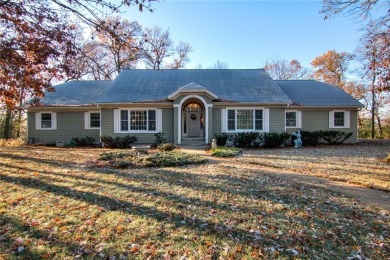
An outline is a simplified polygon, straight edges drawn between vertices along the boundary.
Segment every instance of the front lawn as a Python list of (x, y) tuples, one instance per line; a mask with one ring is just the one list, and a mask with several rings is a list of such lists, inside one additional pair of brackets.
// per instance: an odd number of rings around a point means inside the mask
[(281, 149), (267, 149), (247, 150), (244, 155), (237, 160), (242, 163), (246, 163), (266, 167), (289, 170), (309, 175), (324, 177), (334, 180), (343, 181), (383, 190), (390, 191), (390, 173), (389, 164), (386, 163), (386, 157), (390, 151), (390, 140), (364, 140), (360, 144), (352, 145), (325, 145), (318, 147), (305, 147), (298, 149), (289, 148)]
[(98, 159), (100, 154), (111, 150), (93, 149), (65, 149), (40, 147), (30, 148), (0, 147), (0, 259), (72, 259), (77, 258), (100, 259), (278, 259), (343, 259), (365, 257), (373, 259), (386, 259), (390, 254), (390, 241), (389, 212), (366, 206), (352, 199), (318, 188), (296, 184), (262, 174), (259, 170), (243, 170), (214, 163), (167, 168), (129, 168), (124, 170), (102, 167), (91, 167), (85, 163)]

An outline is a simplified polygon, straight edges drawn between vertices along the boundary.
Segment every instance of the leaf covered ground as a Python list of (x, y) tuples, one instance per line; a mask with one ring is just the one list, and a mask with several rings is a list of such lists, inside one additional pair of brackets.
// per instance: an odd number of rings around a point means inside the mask
[(0, 155), (0, 258), (11, 259), (72, 259), (76, 258), (97, 259), (314, 259), (361, 259), (365, 257), (373, 259), (386, 259), (390, 254), (390, 231), (389, 212), (365, 205), (354, 200), (322, 189), (293, 183), (264, 174), (259, 170), (241, 170), (233, 166), (225, 166), (215, 163), (169, 168), (143, 168), (119, 170), (110, 168), (87, 167), (85, 162), (96, 160), (103, 151), (102, 149), (69, 149), (34, 147), (23, 148), (1, 147)]
[(273, 149), (261, 149), (247, 150), (243, 157), (238, 159), (239, 162), (273, 168), (290, 170), (308, 175), (324, 177), (334, 180), (352, 183), (383, 190), (390, 191), (390, 165), (384, 160), (390, 152), (390, 140), (362, 140), (359, 144), (331, 145), (325, 145), (318, 147), (305, 147), (298, 149), (287, 148)]

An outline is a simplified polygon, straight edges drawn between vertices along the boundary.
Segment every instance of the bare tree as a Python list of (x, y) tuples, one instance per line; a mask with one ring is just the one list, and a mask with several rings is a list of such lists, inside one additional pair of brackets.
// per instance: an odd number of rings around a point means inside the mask
[[(388, 30), (390, 27), (390, 1), (386, 0), (385, 1), (381, 0), (323, 0), (323, 6), (320, 12), (325, 14), (325, 20), (332, 16), (340, 14), (344, 14), (353, 16), (359, 21), (367, 21), (366, 26), (375, 31), (380, 31), (384, 28)], [(376, 13), (374, 18), (372, 12)]]
[(370, 107), (371, 119), (371, 137), (375, 139), (375, 125), (379, 126), (378, 127), (380, 137), (383, 138), (383, 130), (381, 117), (383, 113), (379, 110), (386, 107), (386, 105), (390, 104), (389, 85), (390, 66), (389, 65), (390, 60), (389, 57), (389, 48), (388, 39), (379, 36), (364, 40), (362, 47), (359, 52), (364, 73), (363, 77), (367, 82), (369, 95), (367, 99)]
[(162, 69), (167, 68), (172, 69), (176, 69), (184, 67), (189, 60), (188, 55), (192, 50), (192, 47), (188, 43), (180, 42), (178, 46), (175, 47), (173, 40), (171, 38), (168, 30), (163, 31), (161, 27), (156, 26), (152, 28), (145, 28), (144, 32), (143, 55), (145, 62), (147, 68), (156, 69)]
[(210, 69), (229, 69), (228, 63), (227, 62), (223, 62), (219, 60), (217, 60), (217, 61), (213, 63), (214, 64), (207, 68)]
[(302, 67), (298, 60), (292, 60), (289, 62), (285, 59), (274, 58), (266, 61), (264, 65), (264, 68), (269, 75), (274, 79), (277, 80), (300, 79), (309, 79), (313, 78), (312, 73), (306, 68)]

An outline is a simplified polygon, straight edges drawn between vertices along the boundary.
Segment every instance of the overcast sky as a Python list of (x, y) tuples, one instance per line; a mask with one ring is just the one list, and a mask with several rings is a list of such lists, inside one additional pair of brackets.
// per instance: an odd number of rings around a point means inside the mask
[(169, 28), (172, 38), (175, 42), (184, 41), (190, 43), (193, 49), (190, 55), (191, 61), (186, 68), (194, 68), (200, 65), (208, 67), (218, 60), (228, 63), (229, 68), (261, 68), (265, 60), (277, 57), (289, 60), (296, 59), (300, 61), (302, 65), (308, 67), (313, 59), (329, 50), (353, 52), (359, 43), (362, 33), (359, 29), (361, 25), (353, 22), (351, 17), (336, 17), (326, 21), (320, 13), (321, 1), (260, 1), (225, 1), (221, 0), (207, 1), (167, 0), (153, 3), (154, 13), (146, 11), (139, 13), (136, 8), (130, 8), (122, 17), (131, 21), (135, 20), (145, 27), (157, 25), (165, 29)]

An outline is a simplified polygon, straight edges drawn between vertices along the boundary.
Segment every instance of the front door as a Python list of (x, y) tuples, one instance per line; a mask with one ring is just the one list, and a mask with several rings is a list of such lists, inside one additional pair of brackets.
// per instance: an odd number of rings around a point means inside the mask
[(185, 112), (187, 113), (186, 117), (187, 119), (188, 133), (188, 137), (198, 137), (200, 136), (201, 124), (201, 113), (203, 112), (192, 111), (190, 112)]

